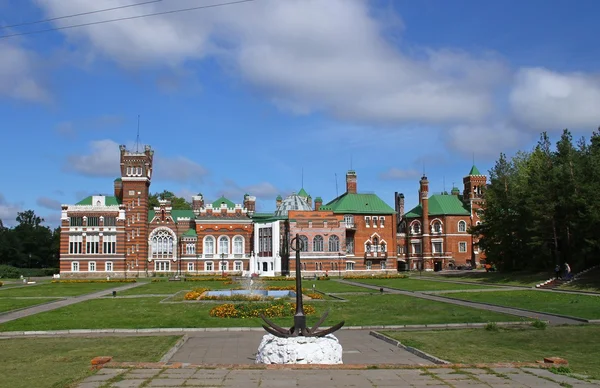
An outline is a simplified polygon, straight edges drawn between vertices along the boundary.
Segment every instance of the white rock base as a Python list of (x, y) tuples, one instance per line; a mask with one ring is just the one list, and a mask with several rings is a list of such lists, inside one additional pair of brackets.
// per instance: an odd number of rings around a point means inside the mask
[(257, 364), (342, 364), (342, 347), (337, 339), (334, 335), (330, 334), (324, 337), (302, 337), (280, 338), (267, 333), (263, 338), (259, 346), (256, 361)]

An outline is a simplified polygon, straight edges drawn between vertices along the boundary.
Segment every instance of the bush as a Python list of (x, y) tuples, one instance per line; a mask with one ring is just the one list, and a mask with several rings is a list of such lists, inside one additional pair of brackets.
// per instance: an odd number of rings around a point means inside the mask
[(57, 268), (24, 268), (20, 269), (21, 273), (24, 277), (38, 277), (51, 276), (60, 272), (61, 271)]
[(1, 283), (0, 281), (0, 287), (4, 286), (3, 285), (2, 281)]
[(490, 331), (499, 331), (499, 328), (496, 322), (490, 322), (485, 326), (485, 330)]
[(21, 271), (17, 268), (12, 266), (6, 265), (0, 265), (0, 278), (19, 278), (21, 275)]
[(546, 329), (547, 325), (547, 322), (537, 319), (531, 323), (531, 326), (538, 329)]
[(184, 281), (229, 281), (232, 279), (226, 277), (222, 277), (207, 276), (203, 277), (186, 277), (185, 276)]

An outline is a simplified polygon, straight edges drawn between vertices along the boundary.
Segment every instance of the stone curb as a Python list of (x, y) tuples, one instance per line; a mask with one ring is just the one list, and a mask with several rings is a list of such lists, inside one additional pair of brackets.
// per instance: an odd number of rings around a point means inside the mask
[(403, 349), (424, 359), (432, 362), (435, 364), (439, 364), (446, 365), (450, 364), (450, 362), (436, 357), (420, 350), (419, 349), (404, 345), (399, 341), (385, 335), (377, 332), (371, 331), (369, 334), (379, 339), (384, 341), (397, 347), (403, 348)]
[[(0, 336), (7, 337), (50, 335), (57, 336), (75, 334), (143, 334), (166, 333), (182, 333), (205, 332), (264, 332), (263, 327), (230, 327), (228, 328), (155, 328), (133, 329), (76, 329), (64, 330), (42, 331), (16, 331), (0, 332)], [(460, 328), (469, 328), (484, 327), (489, 323), (449, 323), (445, 324), (398, 325), (381, 325), (359, 326), (351, 326), (343, 327), (339, 330), (391, 330), (414, 329), (437, 329)], [(499, 326), (521, 325), (530, 325), (532, 322), (524, 321), (495, 322)], [(600, 323), (599, 319), (592, 323)]]
[[(586, 323), (590, 323), (588, 319), (576, 317), (560, 314), (544, 312), (525, 309), (524, 308), (512, 307), (505, 306), (484, 302), (475, 302), (471, 301), (443, 295), (436, 295), (437, 297), (459, 301), (490, 306), (503, 308), (511, 310), (511, 309), (535, 314), (539, 314), (569, 319)], [(516, 314), (512, 314), (512, 315), (520, 316)], [(510, 314), (509, 312), (505, 314)]]
[(177, 342), (160, 360), (160, 362), (168, 362), (179, 349), (186, 343), (189, 338), (187, 334), (177, 341)]

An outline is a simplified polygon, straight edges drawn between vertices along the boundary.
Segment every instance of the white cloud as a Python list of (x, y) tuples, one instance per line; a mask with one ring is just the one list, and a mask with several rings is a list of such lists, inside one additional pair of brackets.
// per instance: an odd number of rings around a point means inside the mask
[(113, 177), (120, 176), (120, 172), (119, 165), (120, 161), (119, 145), (114, 141), (109, 139), (101, 140), (91, 141), (89, 145), (90, 153), (82, 155), (69, 155), (63, 167), (67, 171), (76, 172), (85, 176), (108, 177)]
[[(401, 24), (393, 18), (375, 19), (367, 1), (359, 0), (262, 0), (254, 2), (211, 9), (130, 20), (108, 24), (63, 30), (70, 40), (125, 66), (159, 66), (176, 67), (188, 61), (215, 55), (230, 70), (235, 70), (244, 80), (262, 90), (266, 96), (279, 106), (297, 113), (324, 111), (339, 118), (356, 121), (394, 124), (415, 121), (433, 123), (460, 122), (478, 120), (486, 116), (492, 107), (490, 86), (503, 79), (505, 72), (502, 62), (486, 54), (480, 58), (474, 58), (466, 53), (447, 50), (421, 50), (419, 59), (406, 55), (387, 41), (383, 33)], [(181, 0), (176, 3), (165, 2), (117, 10), (103, 15), (103, 19), (108, 19), (197, 6), (197, 1)], [(36, 0), (50, 17), (87, 11), (91, 8), (88, 0)], [(98, 14), (79, 18), (78, 23), (100, 20)], [(73, 22), (61, 19), (55, 24), (63, 26)], [(127, 4), (122, 0), (115, 0), (114, 5)]]
[(85, 119), (64, 121), (57, 123), (54, 129), (59, 135), (67, 137), (75, 137), (79, 132), (86, 131), (93, 131), (104, 130), (115, 127), (123, 123), (124, 119), (122, 116), (116, 115), (104, 115)]
[(524, 68), (517, 73), (515, 83), (510, 95), (510, 104), (515, 115), (519, 121), (537, 131), (542, 130), (561, 130), (565, 128), (578, 129), (595, 129), (600, 123), (600, 76), (577, 73), (568, 73), (562, 74), (542, 68)]
[(0, 96), (21, 100), (36, 102), (46, 102), (50, 100), (50, 94), (42, 84), (41, 79), (41, 72), (38, 64), (43, 62), (32, 52), (7, 39), (1, 39), (0, 44), (0, 84)]
[(515, 149), (530, 139), (530, 135), (519, 130), (508, 124), (488, 125), (461, 125), (453, 127), (447, 132), (447, 145), (453, 150), (468, 156), (474, 155), (491, 159), (496, 159), (500, 152), (507, 152), (508, 149)]
[(411, 179), (419, 177), (420, 173), (417, 169), (401, 169), (393, 167), (388, 170), (380, 174), (380, 178), (384, 180), (398, 180)]
[(59, 211), (60, 211), (61, 207), (61, 202), (57, 200), (47, 197), (42, 197), (44, 196), (37, 198), (36, 203), (37, 205), (45, 208), (54, 210)]
[(238, 185), (237, 183), (231, 180), (225, 180), (222, 189), (218, 191), (218, 195), (222, 195), (235, 202), (239, 200), (241, 204), (244, 194), (248, 194), (254, 196), (258, 199), (274, 200), (277, 195), (281, 193), (281, 190), (277, 189), (274, 185), (268, 182), (263, 182), (255, 184), (243, 186)]
[(153, 179), (158, 180), (178, 182), (194, 182), (201, 183), (208, 172), (204, 167), (193, 161), (183, 156), (178, 156), (170, 158), (155, 154), (154, 161), (154, 174)]
[(0, 220), (2, 220), (4, 226), (8, 227), (16, 225), (16, 221), (17, 213), (23, 209), (21, 204), (13, 203), (9, 203), (5, 198), (3, 194), (0, 194)]

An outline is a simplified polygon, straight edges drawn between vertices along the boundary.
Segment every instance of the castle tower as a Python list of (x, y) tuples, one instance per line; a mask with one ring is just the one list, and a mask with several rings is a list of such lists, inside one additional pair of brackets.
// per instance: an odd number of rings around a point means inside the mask
[(127, 150), (125, 145), (120, 145), (121, 193), (120, 199), (125, 209), (126, 218), (125, 227), (126, 236), (125, 240), (126, 248), (125, 265), (130, 271), (138, 269), (142, 270), (147, 262), (148, 254), (148, 199), (153, 167), (153, 159), (154, 151), (147, 144), (142, 152)]
[(399, 219), (404, 215), (405, 209), (405, 197), (403, 193), (401, 193), (395, 192), (395, 210)]
[(463, 178), (464, 188), (463, 194), (463, 198), (465, 202), (476, 199), (481, 199), (483, 192), (487, 182), (486, 176), (480, 173), (480, 172), (475, 165), (473, 165), (468, 175)]
[(424, 174), (420, 181), (420, 188), (419, 192), (420, 196), (420, 201), (422, 208), (422, 242), (422, 253), (424, 258), (431, 256), (430, 232), (428, 208), (428, 179)]
[(355, 171), (353, 170), (349, 170), (346, 175), (346, 192), (349, 194), (356, 194), (357, 192), (357, 175)]

